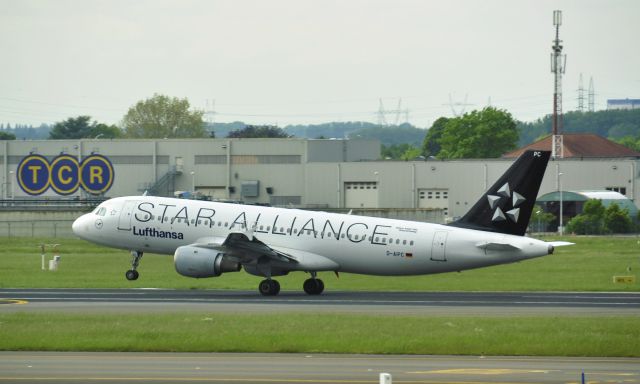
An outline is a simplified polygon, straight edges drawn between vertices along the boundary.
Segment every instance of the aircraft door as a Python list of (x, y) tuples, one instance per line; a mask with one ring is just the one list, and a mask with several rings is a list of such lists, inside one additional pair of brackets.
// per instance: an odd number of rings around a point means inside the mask
[(124, 203), (119, 217), (118, 224), (118, 230), (131, 230), (131, 221), (133, 210), (138, 201), (131, 201), (129, 200)]
[(434, 235), (432, 245), (431, 256), (431, 260), (436, 261), (446, 261), (446, 243), (448, 232), (446, 231), (437, 231)]

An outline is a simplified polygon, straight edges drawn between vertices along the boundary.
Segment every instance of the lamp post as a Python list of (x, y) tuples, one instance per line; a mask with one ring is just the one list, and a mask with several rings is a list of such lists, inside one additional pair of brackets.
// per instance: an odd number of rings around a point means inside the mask
[(562, 188), (561, 177), (564, 174), (561, 172), (559, 173), (558, 174), (558, 183), (560, 195), (560, 199), (559, 220), (559, 233), (561, 237), (563, 234), (563, 192)]
[(15, 184), (13, 180), (14, 171), (12, 169), (10, 172), (9, 170), (10, 178), (9, 176), (9, 181), (11, 185), (11, 197), (12, 201), (15, 197), (15, 195), (14, 184)]
[(536, 213), (538, 224), (538, 233), (541, 233), (540, 216), (541, 210), (537, 210), (539, 211), (536, 211)]
[(191, 171), (190, 173), (192, 177), (192, 187), (191, 189), (192, 193), (195, 193), (195, 171)]

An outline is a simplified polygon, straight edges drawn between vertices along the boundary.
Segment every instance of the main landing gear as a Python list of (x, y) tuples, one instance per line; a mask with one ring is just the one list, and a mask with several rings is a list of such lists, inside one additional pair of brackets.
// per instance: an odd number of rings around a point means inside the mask
[(277, 295), (280, 291), (280, 285), (278, 281), (270, 279), (266, 279), (262, 281), (261, 281), (259, 285), (259, 289), (260, 293), (264, 296), (273, 296)]
[[(324, 289), (324, 284), (322, 280), (316, 278), (316, 274), (312, 272), (312, 277), (306, 280), (303, 285), (304, 292), (310, 295), (318, 295), (322, 293)], [(280, 285), (277, 280), (273, 280), (268, 278), (260, 282), (259, 287), (260, 293), (264, 296), (276, 296), (280, 291)]]
[(130, 270), (126, 271), (125, 275), (126, 279), (131, 281), (136, 280), (138, 279), (139, 275), (137, 268), (139, 265), (140, 260), (143, 256), (143, 252), (139, 251), (131, 251), (132, 260), (131, 263), (132, 267)]
[(311, 278), (304, 281), (303, 288), (305, 292), (306, 293), (310, 295), (318, 295), (322, 293), (324, 289), (324, 285), (323, 281), (314, 277)]

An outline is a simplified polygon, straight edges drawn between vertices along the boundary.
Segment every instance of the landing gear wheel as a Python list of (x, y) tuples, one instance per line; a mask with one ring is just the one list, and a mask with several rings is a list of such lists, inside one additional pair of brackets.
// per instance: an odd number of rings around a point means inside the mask
[(304, 281), (303, 288), (306, 293), (310, 295), (318, 295), (322, 293), (324, 289), (324, 284), (322, 280), (313, 278), (311, 278)]
[(131, 281), (133, 280), (137, 280), (139, 276), (139, 273), (135, 270), (128, 270), (125, 274), (126, 279)]
[(278, 294), (280, 290), (280, 285), (278, 281), (269, 279), (268, 279), (261, 281), (259, 285), (259, 289), (260, 293), (264, 296), (274, 296)]
[(137, 280), (139, 276), (139, 274), (136, 269), (139, 265), (140, 260), (143, 256), (143, 252), (139, 251), (131, 251), (132, 260), (131, 263), (132, 268), (125, 273), (125, 276), (128, 281)]

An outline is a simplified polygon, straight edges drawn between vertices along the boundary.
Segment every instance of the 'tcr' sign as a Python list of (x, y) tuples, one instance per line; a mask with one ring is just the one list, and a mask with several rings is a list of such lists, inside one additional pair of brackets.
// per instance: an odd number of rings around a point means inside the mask
[(79, 187), (92, 194), (100, 194), (109, 190), (113, 183), (114, 177), (114, 172), (112, 164), (106, 157), (94, 154), (87, 157), (80, 163), (76, 157), (64, 154), (56, 157), (50, 162), (42, 155), (31, 155), (24, 157), (18, 166), (17, 173), (18, 184), (24, 192), (30, 195), (39, 195), (45, 192), (50, 187), (59, 195), (68, 195), (77, 191)]

